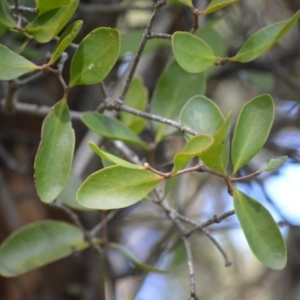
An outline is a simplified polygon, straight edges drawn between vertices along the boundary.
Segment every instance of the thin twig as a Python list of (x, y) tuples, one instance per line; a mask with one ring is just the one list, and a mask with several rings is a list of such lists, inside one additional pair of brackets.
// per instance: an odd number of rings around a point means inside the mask
[(224, 258), (225, 262), (225, 267), (228, 267), (232, 265), (232, 263), (228, 256), (226, 252), (220, 244), (211, 234), (208, 230), (203, 228), (202, 231), (207, 237), (215, 246), (217, 248)]
[(111, 108), (116, 110), (118, 111), (122, 111), (136, 115), (143, 118), (162, 123), (172, 126), (183, 132), (189, 133), (193, 135), (197, 135), (199, 133), (198, 132), (180, 123), (170, 119), (168, 119), (155, 115), (145, 112), (137, 110), (128, 106), (124, 104), (123, 105), (121, 101), (114, 101), (111, 105), (110, 103)]
[(241, 177), (237, 178), (231, 177), (229, 178), (231, 182), (244, 181), (250, 179), (259, 175), (263, 172), (259, 170), (260, 171), (257, 171), (251, 174)]
[[(27, 114), (44, 117), (48, 115), (51, 111), (52, 108), (48, 106), (42, 106), (34, 104), (22, 103), (19, 102), (15, 103), (15, 112), (18, 113), (22, 113)], [(82, 113), (80, 112), (74, 111), (70, 111), (70, 113), (72, 120), (81, 120), (81, 117)]]
[(166, 39), (170, 40), (172, 39), (172, 35), (170, 34), (160, 33), (156, 33), (150, 32), (147, 37), (147, 39), (153, 39), (157, 38), (162, 39)]
[(182, 239), (184, 243), (185, 248), (187, 257), (187, 262), (189, 271), (190, 281), (190, 296), (189, 300), (198, 300), (198, 298), (196, 294), (196, 287), (194, 270), (192, 254), (190, 239), (188, 236), (184, 235), (185, 229), (183, 225), (181, 223), (177, 216), (170, 212), (168, 215), (181, 234)]
[(227, 212), (218, 216), (216, 215), (213, 216), (213, 217), (206, 221), (200, 224), (196, 224), (196, 226), (194, 222), (193, 226), (194, 225), (195, 227), (184, 233), (187, 235), (190, 235), (196, 231), (200, 231), (206, 227), (207, 227), (215, 223), (219, 223), (225, 219), (235, 214), (235, 211), (233, 210), (231, 210)]
[(108, 213), (99, 224), (98, 224), (89, 232), (90, 236), (95, 237), (98, 232), (109, 222), (121, 211), (119, 210), (113, 210)]
[(136, 55), (133, 61), (131, 66), (122, 91), (119, 98), (123, 101), (127, 93), (131, 82), (142, 54), (148, 40), (148, 36), (151, 31), (153, 24), (159, 10), (162, 6), (166, 4), (166, 1), (160, 0), (158, 0), (154, 5), (154, 10), (144, 32), (143, 36)]
[(27, 7), (19, 5), (14, 5), (16, 6), (10, 6), (11, 10), (19, 12), (27, 12), (35, 14), (37, 14), (38, 11), (37, 8)]
[(193, 13), (194, 20), (193, 22), (193, 26), (191, 32), (193, 34), (196, 32), (199, 27), (199, 16), (195, 13)]

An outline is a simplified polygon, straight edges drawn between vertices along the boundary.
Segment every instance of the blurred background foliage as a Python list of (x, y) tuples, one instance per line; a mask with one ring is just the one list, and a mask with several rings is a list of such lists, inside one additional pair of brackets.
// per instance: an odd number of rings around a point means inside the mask
[[(258, 59), (246, 64), (231, 63), (223, 67), (214, 67), (207, 71), (207, 88), (206, 95), (219, 105), (225, 116), (231, 110), (234, 121), (245, 102), (262, 93), (270, 93), (276, 102), (276, 116), (270, 137), (262, 151), (238, 175), (251, 174), (270, 158), (285, 155), (289, 156), (289, 162), (279, 171), (261, 176), (250, 182), (241, 184), (240, 188), (245, 190), (269, 208), (285, 234), (289, 254), (287, 267), (281, 271), (269, 270), (262, 266), (251, 253), (235, 217), (230, 217), (220, 224), (213, 225), (209, 229), (224, 247), (233, 263), (231, 267), (225, 269), (223, 258), (205, 235), (194, 235), (192, 241), (198, 294), (202, 300), (248, 299), (267, 300), (300, 299), (300, 187), (300, 50), (299, 27), (295, 26), (274, 48)], [(117, 251), (110, 249), (107, 253), (107, 289), (110, 299), (127, 300), (174, 299), (186, 299), (189, 281), (184, 248), (179, 235), (159, 207), (150, 202), (143, 201), (133, 206), (120, 210), (102, 233), (107, 240), (123, 244), (140, 260), (171, 271), (167, 274), (147, 274), (138, 269)], [(33, 181), (33, 163), (40, 137), (42, 117), (18, 112), (8, 116), (0, 109), (0, 241), (4, 240), (10, 233), (25, 224), (47, 218), (69, 221), (67, 216), (53, 207), (42, 204), (37, 197)], [(4, 300), (32, 299), (79, 299), (88, 300), (99, 299), (98, 280), (105, 273), (92, 249), (14, 279), (0, 278), (0, 296)], [(249, 36), (260, 28), (272, 23), (287, 19), (300, 8), (300, 0), (243, 0), (212, 15), (199, 17), (200, 27), (196, 34), (209, 43), (219, 56), (233, 56)], [(79, 41), (93, 29), (101, 26), (118, 28), (123, 36), (119, 61), (115, 69), (105, 81), (112, 96), (122, 83), (122, 70), (135, 52), (153, 9), (151, 0), (82, 0), (72, 21), (79, 19), (84, 21), (83, 27), (75, 42)], [(172, 206), (182, 213), (198, 221), (203, 221), (232, 208), (232, 201), (222, 181), (209, 175), (191, 174), (182, 176), (168, 198)], [(150, 100), (160, 74), (172, 56), (169, 40), (156, 39), (149, 41), (137, 71), (147, 88)], [(77, 143), (73, 171), (75, 178), (62, 197), (73, 199), (79, 178), (84, 179), (87, 175), (101, 167), (100, 159), (92, 155), (87, 146), (88, 139), (97, 142), (98, 137), (87, 131), (83, 124), (75, 120), (74, 125)], [(159, 12), (152, 31), (172, 34), (175, 30), (188, 31), (192, 29), (193, 17), (189, 8), (173, 0)], [(44, 76), (42, 80), (23, 87), (17, 95), (20, 102), (51, 106), (60, 98), (62, 91), (60, 83), (50, 76)], [(103, 100), (98, 85), (76, 87), (71, 91), (68, 102), (73, 111), (94, 110)], [(154, 167), (168, 172), (174, 154), (182, 148), (184, 141), (182, 135), (176, 134), (165, 139), (158, 145), (153, 159)], [(22, 53), (28, 58), (41, 64), (53, 49), (54, 43), (40, 44), (32, 41)], [(79, 211), (79, 216), (87, 228), (91, 228), (104, 216), (104, 212)], [(9, 33), (0, 38), (2, 43), (15, 50), (22, 45), (23, 38), (15, 33)], [(154, 139), (150, 125), (141, 133), (145, 141)], [(202, 9), (207, 5), (207, 1), (194, 0), (195, 7)], [(34, 0), (21, 0), (23, 6), (35, 7)], [(0, 94), (4, 95), (7, 83), (0, 81)], [(70, 58), (66, 64), (64, 77), (68, 78)], [(118, 152), (113, 144), (107, 141), (105, 147)], [(143, 154), (134, 149), (143, 159)], [(26, 14), (28, 21), (33, 17)], [(70, 48), (69, 55), (74, 53)]]

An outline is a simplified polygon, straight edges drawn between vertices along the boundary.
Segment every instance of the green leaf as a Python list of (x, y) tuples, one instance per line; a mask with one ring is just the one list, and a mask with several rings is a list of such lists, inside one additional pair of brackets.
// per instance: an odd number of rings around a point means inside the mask
[(146, 197), (158, 184), (164, 178), (145, 169), (132, 169), (121, 166), (112, 166), (94, 173), (87, 178), (81, 186), (77, 193), (77, 201), (82, 205), (89, 208), (99, 209), (104, 210), (122, 208), (132, 205)]
[(84, 240), (83, 232), (78, 228), (65, 222), (52, 221), (48, 220), (31, 224), (23, 227), (8, 237), (3, 243), (0, 248), (0, 275), (7, 277), (14, 277), (43, 266), (68, 256), (77, 251), (83, 250), (89, 246)]
[(251, 36), (247, 40), (242, 47), (235, 56), (229, 60), (242, 62), (242, 63), (251, 61), (255, 59), (263, 54), (268, 50), (287, 32), (295, 25), (298, 20), (300, 16), (300, 11), (296, 12), (290, 19), (276, 23), (270, 25), (259, 30)]
[(213, 65), (218, 61), (218, 57), (214, 53), (212, 49), (209, 45), (199, 38), (189, 33), (183, 32), (177, 32), (173, 34), (172, 43), (173, 52), (176, 59), (178, 63), (182, 68), (188, 72), (193, 73), (199, 73), (203, 72)]
[(0, 44), (0, 80), (10, 80), (15, 79), (19, 77), (24, 74), (40, 69), (40, 67), (34, 64), (28, 60), (23, 57), (12, 51), (6, 47)]
[(63, 189), (67, 182), (71, 170), (75, 141), (75, 137), (71, 122), (70, 115), (66, 100), (64, 97), (62, 100), (55, 104), (49, 115), (45, 118), (42, 129), (42, 137), (36, 157), (34, 165), (35, 171), (35, 183), (38, 194), (42, 201), (46, 203), (50, 203), (56, 199)]
[(175, 174), (180, 170), (186, 165), (188, 161), (195, 157), (200, 157), (203, 152), (204, 151), (213, 144), (214, 140), (211, 136), (207, 135), (200, 135), (194, 137), (188, 141), (188, 143), (184, 146), (183, 150), (175, 155), (174, 160), (174, 166), (171, 174)]
[[(160, 77), (154, 92), (151, 102), (151, 113), (157, 115), (176, 121), (178, 121), (180, 112), (183, 106), (188, 100), (188, 99), (196, 94), (205, 94), (206, 82), (204, 74), (191, 74), (183, 70), (175, 60), (169, 64)], [(156, 133), (156, 141), (158, 142), (166, 136), (176, 131), (177, 129), (162, 123), (153, 123), (153, 127)]]
[[(41, 43), (45, 43), (55, 38), (56, 36), (62, 29), (67, 23), (73, 15), (77, 8), (79, 4), (79, 0), (75, 0), (61, 1), (60, 5), (56, 0), (52, 4), (48, 3), (51, 1), (44, 1), (40, 0), (39, 4), (42, 8), (39, 12), (38, 16), (31, 23), (27, 25), (25, 29), (29, 34), (33, 35), (36, 40)], [(43, 1), (46, 4), (42, 4)]]
[(284, 240), (278, 227), (272, 216), (266, 208), (254, 199), (235, 188), (233, 196), (234, 198), (234, 205), (235, 211), (249, 245), (253, 253), (261, 263), (272, 269), (279, 270), (285, 267), (287, 259), (286, 246)]
[(93, 142), (89, 142), (88, 144), (93, 151), (95, 153), (103, 159), (113, 163), (114, 164), (128, 168), (135, 169), (144, 169), (144, 167), (135, 165), (124, 160), (116, 156), (104, 151), (101, 149), (95, 144)]
[(276, 159), (270, 159), (270, 160), (266, 166), (261, 170), (263, 172), (272, 171), (277, 169), (283, 165), (286, 161), (288, 157), (286, 156), (282, 156)]
[[(218, 106), (211, 100), (204, 96), (195, 96), (188, 100), (188, 101), (183, 107), (180, 114), (180, 123), (185, 125), (196, 131), (200, 134), (204, 134), (213, 135), (218, 131), (224, 122), (224, 117)], [(189, 139), (193, 136), (188, 134), (185, 136)]]
[(200, 156), (201, 160), (204, 162), (207, 167), (216, 171), (226, 174), (226, 169), (228, 164), (230, 148), (230, 136), (231, 118), (231, 114), (229, 114), (225, 121), (217, 133), (213, 135), (214, 142), (210, 147), (203, 151), (203, 152)]
[(68, 180), (66, 185), (59, 196), (59, 201), (69, 207), (73, 209), (82, 210), (86, 210), (88, 209), (84, 207), (79, 204), (76, 200), (76, 194), (82, 182), (75, 174), (71, 173)]
[(0, 3), (0, 25), (2, 25), (6, 28), (11, 28), (15, 27), (17, 22), (16, 21), (12, 16), (11, 10), (9, 5), (7, 1), (5, 0), (1, 0)]
[(70, 0), (53, 0), (49, 1), (41, 0), (36, 0), (36, 4), (39, 14), (39, 15), (51, 10), (58, 9), (69, 4), (70, 4)]
[(200, 12), (205, 15), (208, 14), (212, 13), (237, 2), (239, 2), (239, 0), (211, 0), (211, 1), (204, 11)]
[(193, 7), (193, 5), (192, 0), (179, 0), (179, 2), (180, 2), (187, 5), (187, 6), (192, 7)]
[[(125, 104), (131, 107), (141, 111), (145, 110), (148, 98), (148, 92), (141, 78), (134, 78), (131, 83), (129, 89), (125, 98)], [(124, 112), (120, 112), (120, 118), (123, 123), (130, 129), (137, 134), (141, 132), (145, 128), (146, 124), (146, 120), (140, 117)]]
[(244, 105), (239, 115), (235, 129), (232, 144), (232, 149), (231, 154), (234, 168), (233, 173), (234, 174), (242, 167), (247, 164), (250, 160), (264, 145), (268, 137), (274, 118), (274, 105), (273, 100), (270, 95), (264, 94), (254, 98)]
[(72, 59), (71, 66), (71, 77), (69, 85), (70, 88), (76, 85), (87, 85), (99, 83), (107, 76), (115, 64), (119, 54), (120, 42), (120, 38), (118, 30), (110, 28), (97, 28), (87, 35), (80, 43)]
[(108, 247), (113, 248), (118, 250), (131, 262), (137, 267), (144, 271), (149, 272), (160, 273), (166, 274), (168, 271), (163, 270), (152, 267), (152, 266), (145, 263), (143, 263), (136, 259), (126, 248), (119, 244), (115, 243), (110, 243), (109, 242)]
[(149, 150), (149, 147), (143, 142), (141, 140), (138, 136), (129, 129), (123, 125), (120, 121), (101, 114), (90, 112), (83, 113), (81, 118), (83, 122), (89, 129), (106, 138), (109, 139), (119, 140), (131, 144), (138, 146), (146, 150)]
[(52, 53), (49, 63), (46, 65), (51, 65), (55, 63), (56, 61), (61, 55), (65, 50), (72, 42), (77, 35), (81, 28), (83, 23), (81, 20), (79, 20), (70, 25), (62, 34), (57, 42), (53, 52)]

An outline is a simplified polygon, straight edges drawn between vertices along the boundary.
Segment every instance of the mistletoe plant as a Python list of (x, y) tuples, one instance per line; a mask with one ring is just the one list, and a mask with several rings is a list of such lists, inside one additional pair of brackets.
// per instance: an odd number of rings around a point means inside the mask
[[(287, 258), (285, 242), (275, 221), (267, 209), (259, 202), (238, 189), (236, 183), (278, 168), (285, 162), (286, 156), (270, 160), (261, 170), (243, 177), (236, 177), (237, 172), (257, 154), (266, 142), (274, 119), (274, 101), (269, 94), (259, 95), (245, 104), (241, 110), (236, 123), (232, 140), (230, 138), (232, 115), (224, 116), (217, 105), (205, 96), (205, 77), (203, 72), (215, 65), (221, 66), (232, 63), (247, 63), (259, 57), (276, 44), (279, 39), (296, 24), (300, 16), (300, 10), (288, 20), (273, 24), (261, 29), (248, 38), (234, 57), (218, 57), (214, 48), (195, 33), (198, 28), (198, 17), (212, 13), (239, 0), (211, 0), (206, 9), (201, 11), (194, 7), (191, 0), (180, 0), (190, 8), (195, 20), (192, 32), (176, 32), (172, 35), (152, 32), (152, 26), (157, 14), (166, 1), (160, 0), (154, 1), (154, 10), (128, 73), (123, 89), (113, 99), (108, 97), (97, 111), (78, 113), (70, 112), (68, 105), (68, 97), (70, 90), (79, 85), (102, 84), (115, 65), (119, 57), (121, 38), (118, 30), (111, 28), (98, 28), (89, 33), (78, 45), (72, 43), (82, 27), (82, 21), (76, 21), (64, 29), (79, 5), (79, 0), (42, 1), (36, 0), (35, 19), (24, 26), (21, 12), (26, 8), (13, 6), (13, 10), (18, 12), (17, 18), (11, 13), (11, 8), (6, 1), (0, 1), (0, 30), (3, 35), (7, 31), (15, 31), (27, 38), (19, 54), (0, 44), (0, 79), (9, 82), (9, 92), (4, 105), (8, 111), (18, 110), (18, 103), (14, 102), (14, 92), (39, 74), (49, 73), (57, 76), (64, 90), (61, 100), (54, 105), (44, 120), (40, 144), (34, 163), (36, 188), (39, 198), (46, 204), (54, 203), (75, 217), (69, 206), (74, 209), (115, 210), (132, 205), (147, 198), (160, 205), (177, 227), (185, 241), (200, 227), (196, 224), (190, 231), (182, 229), (181, 223), (185, 218), (165, 204), (167, 194), (176, 183), (175, 178), (189, 172), (201, 172), (208, 173), (223, 179), (233, 200), (234, 211), (223, 217), (227, 217), (235, 212), (254, 255), (267, 267), (278, 270), (284, 268)], [(23, 227), (5, 240), (0, 249), (0, 274), (7, 277), (16, 276), (92, 246), (100, 252), (103, 242), (96, 236), (99, 226), (91, 231), (85, 230), (77, 218), (73, 218), (75, 225), (51, 220), (40, 222)], [(182, 150), (174, 156), (172, 171), (163, 173), (148, 164), (134, 164), (108, 152), (91, 142), (89, 146), (108, 166), (90, 175), (78, 188), (76, 200), (71, 203), (56, 201), (64, 191), (71, 173), (75, 143), (72, 119), (79, 117), (88, 129), (106, 139), (117, 140), (149, 151), (166, 137), (179, 130), (185, 135), (186, 143)], [(145, 111), (148, 95), (141, 79), (133, 76), (147, 41), (156, 38), (170, 40), (175, 59), (168, 64), (158, 81), (151, 100), (150, 112)], [(44, 65), (37, 65), (20, 54), (32, 39), (40, 43), (56, 42), (50, 57)], [(69, 83), (63, 78), (62, 71), (66, 57), (65, 51), (69, 46), (76, 49), (71, 61)], [(108, 243), (108, 247), (117, 248), (135, 264), (149, 271), (162, 271), (137, 261), (122, 245)], [(147, 125), (146, 120), (151, 120), (156, 139), (150, 146), (139, 135)], [(165, 194), (155, 199), (153, 192), (164, 181)], [(108, 110), (120, 111), (119, 120), (102, 112)], [(185, 167), (194, 157), (199, 158), (199, 163), (191, 167)], [(195, 297), (195, 288), (191, 282), (191, 295)], [(31, 72), (35, 73), (26, 77), (20, 77)]]

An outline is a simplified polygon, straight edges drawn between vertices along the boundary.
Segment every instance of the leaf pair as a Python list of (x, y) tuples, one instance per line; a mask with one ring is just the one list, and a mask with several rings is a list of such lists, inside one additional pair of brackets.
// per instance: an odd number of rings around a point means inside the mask
[[(231, 118), (230, 114), (225, 120), (218, 107), (209, 99), (203, 96), (193, 96), (182, 109), (180, 117), (180, 122), (195, 130), (201, 134), (208, 134), (213, 136), (214, 140), (214, 144), (202, 154), (201, 158), (208, 167), (225, 174), (227, 168), (230, 144), (229, 139)], [(265, 94), (254, 98), (244, 105), (239, 115), (233, 137), (231, 149), (231, 156), (233, 164), (233, 174), (235, 174), (238, 170), (249, 162), (258, 152), (263, 146), (268, 138), (274, 117), (274, 105), (273, 100), (269, 95)], [(187, 135), (187, 139), (191, 139), (191, 135)]]
[[(177, 32), (173, 35), (172, 42), (172, 46), (175, 58), (180, 66), (188, 72), (193, 73), (199, 73), (203, 72), (215, 64), (225, 60), (216, 56), (213, 49), (205, 42), (201, 39), (191, 34), (184, 32)], [(232, 61), (237, 61), (243, 63), (252, 61), (262, 55), (278, 42), (279, 39), (293, 27), (300, 17), (300, 10), (288, 20), (272, 24), (261, 29), (248, 38), (242, 47), (234, 57), (228, 58), (226, 60), (227, 62)], [(211, 1), (212, 4), (215, 1)], [(217, 2), (223, 2), (222, 0)]]
[(45, 43), (48, 42), (57, 36), (57, 35), (67, 23), (70, 19), (76, 10), (79, 4), (79, 0), (69, 0), (55, 1), (51, 1), (37, 0), (37, 7), (39, 12), (37, 17), (33, 21), (33, 22), (27, 25), (25, 29), (29, 34), (33, 35), (36, 40), (41, 43)]
[[(194, 96), (184, 106), (181, 111), (180, 118), (180, 122), (195, 130), (201, 134), (210, 134), (213, 138), (213, 143), (200, 154), (199, 156), (204, 163), (210, 168), (225, 174), (228, 162), (230, 145), (229, 139), (231, 119), (231, 114), (225, 119), (217, 105), (209, 99), (204, 96)], [(191, 135), (186, 135), (189, 140)]]

